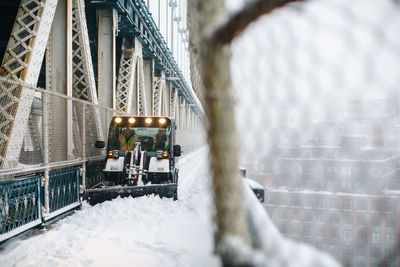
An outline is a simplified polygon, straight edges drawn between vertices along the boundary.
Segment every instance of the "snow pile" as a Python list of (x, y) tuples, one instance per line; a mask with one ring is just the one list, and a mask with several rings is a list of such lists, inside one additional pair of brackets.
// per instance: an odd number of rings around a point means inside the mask
[(212, 227), (211, 223), (209, 179), (206, 161), (207, 149), (203, 150), (180, 161), (180, 182), (178, 190), (179, 201), (151, 196), (136, 198), (115, 199), (92, 207), (84, 202), (83, 209), (51, 226), (37, 235), (24, 240), (11, 240), (2, 245), (0, 258), (1, 266), (219, 266), (219, 260), (213, 253)]
[[(0, 259), (1, 266), (220, 266), (220, 260), (213, 253), (213, 226), (211, 220), (211, 198), (209, 172), (206, 161), (208, 150), (204, 149), (180, 161), (180, 178), (178, 190), (179, 201), (151, 196), (136, 198), (115, 199), (92, 207), (85, 202), (82, 209), (23, 241), (22, 238), (11, 240), (2, 245)], [(233, 237), (225, 237), (225, 244), (217, 250), (236, 256), (235, 260), (252, 263), (256, 266), (338, 266), (329, 256), (306, 245), (293, 242), (282, 237), (246, 183), (243, 183), (247, 191), (245, 200), (248, 211), (249, 227), (256, 250), (247, 246), (240, 239)]]
[[(340, 266), (336, 261), (327, 254), (312, 247), (306, 244), (293, 241), (282, 236), (267, 214), (263, 206), (259, 204), (258, 200), (247, 185), (244, 182), (245, 194), (245, 204), (247, 211), (249, 226), (249, 231), (256, 249), (257, 250), (249, 249), (244, 254), (253, 256), (252, 260), (255, 266), (290, 266), (317, 267), (322, 266), (329, 267)], [(227, 242), (231, 242), (233, 248), (237, 240), (228, 239)]]

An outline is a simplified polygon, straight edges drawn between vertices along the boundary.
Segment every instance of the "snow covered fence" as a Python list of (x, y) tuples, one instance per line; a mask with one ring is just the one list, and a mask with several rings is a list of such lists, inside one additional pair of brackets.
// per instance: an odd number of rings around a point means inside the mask
[[(43, 172), (36, 175), (0, 183), (0, 242), (38, 225), (80, 205), (79, 195), (80, 191), (80, 171), (78, 167), (66, 170), (53, 172), (49, 173), (49, 182), (46, 189), (43, 178)], [(49, 211), (46, 212), (44, 199), (46, 190), (49, 192)]]
[(107, 131), (108, 124), (114, 112), (112, 109), (101, 107), (92, 102), (35, 87), (22, 83), (0, 78), (3, 85), (9, 87), (16, 86), (33, 97), (27, 122), (20, 125), (22, 138), (21, 148), (13, 150), (5, 160), (6, 164), (0, 170), (0, 207), (1, 211), (0, 222), (0, 242), (80, 205), (79, 196), (81, 190), (86, 187), (95, 185), (103, 179), (102, 175), (99, 171), (102, 167), (104, 156), (104, 151), (94, 147), (95, 140), (104, 140), (104, 135)]
[(0, 183), (0, 242), (9, 238), (30, 228), (38, 225), (42, 223), (41, 203), (40, 176), (35, 176), (28, 178)]

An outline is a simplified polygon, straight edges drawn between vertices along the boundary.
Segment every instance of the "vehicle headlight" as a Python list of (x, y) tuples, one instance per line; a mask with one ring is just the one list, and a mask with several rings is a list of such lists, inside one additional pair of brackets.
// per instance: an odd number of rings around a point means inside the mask
[(114, 158), (119, 158), (119, 151), (117, 150), (113, 150), (111, 151), (112, 150), (108, 151), (108, 156)]
[(157, 150), (156, 153), (156, 158), (159, 159), (167, 158), (168, 156), (168, 152), (165, 152), (161, 150)]

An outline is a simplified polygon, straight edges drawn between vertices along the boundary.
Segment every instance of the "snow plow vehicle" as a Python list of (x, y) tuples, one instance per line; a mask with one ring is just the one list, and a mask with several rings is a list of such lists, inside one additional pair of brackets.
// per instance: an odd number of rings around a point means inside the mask
[[(136, 197), (153, 194), (177, 200), (178, 169), (176, 167), (176, 157), (180, 157), (181, 153), (181, 147), (175, 144), (176, 127), (173, 119), (166, 117), (114, 116), (110, 124), (108, 139), (106, 150), (105, 167), (103, 171), (105, 175), (103, 183), (98, 187), (85, 190), (83, 194), (83, 199), (88, 201), (89, 205), (93, 205), (119, 197)], [(104, 149), (105, 145), (105, 141), (96, 141), (95, 148)]]

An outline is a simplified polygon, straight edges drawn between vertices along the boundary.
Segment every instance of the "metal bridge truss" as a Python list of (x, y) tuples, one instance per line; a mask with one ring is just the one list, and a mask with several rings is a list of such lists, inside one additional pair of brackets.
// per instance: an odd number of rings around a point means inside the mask
[[(57, 0), (22, 0), (17, 15), (1, 66), (0, 76), (16, 81), (21, 80), (28, 84), (35, 85), (38, 79), (44, 53), (52, 22), (57, 4)], [(18, 85), (7, 86), (1, 82), (0, 87), (0, 165), (1, 168), (15, 167), (18, 163), (21, 149), (33, 99), (32, 91), (26, 90), (22, 87)]]
[[(39, 75), (57, 4), (57, 0), (22, 0), (17, 15), (2, 63), (0, 74), (4, 78), (17, 81), (22, 81), (30, 85), (36, 85)], [(23, 147), (24, 137), (30, 138), (36, 152), (40, 151), (41, 141), (37, 134), (39, 132), (33, 119), (28, 122), (34, 97), (31, 90), (24, 90), (23, 86), (12, 84), (12, 85), (1, 82), (0, 88), (0, 167), (7, 168), (18, 166), (21, 151)], [(85, 100), (90, 101), (97, 104), (97, 96), (91, 59), (89, 41), (86, 23), (84, 0), (73, 0), (72, 25), (72, 36), (73, 96)], [(103, 139), (102, 127), (98, 110), (94, 108), (87, 111), (95, 120), (87, 123), (94, 123), (97, 137)]]
[[(73, 69), (73, 96), (80, 99), (89, 101), (95, 104), (98, 104), (97, 93), (96, 91), (92, 60), (90, 50), (89, 40), (85, 14), (85, 5), (83, 0), (73, 0), (72, 11), (72, 43), (73, 41), (72, 49), (73, 53), (72, 57)], [(96, 134), (99, 140), (103, 140), (102, 125), (98, 109), (93, 108), (87, 111), (89, 113), (93, 113), (91, 117), (95, 119), (94, 121), (88, 121), (85, 123), (95, 123)], [(78, 111), (79, 115), (82, 111)], [(92, 129), (92, 127), (88, 127), (88, 129)]]
[(169, 114), (172, 118), (176, 118), (176, 105), (178, 97), (178, 93), (176, 89), (174, 90), (175, 91), (171, 90), (170, 95), (171, 95), (170, 100), (170, 114)]
[(165, 76), (162, 75), (161, 77), (156, 77), (154, 82), (153, 97), (153, 115), (156, 116), (168, 115), (166, 109), (166, 102), (165, 104), (166, 96), (166, 87)]
[[(147, 104), (145, 100), (144, 75), (141, 44), (137, 40), (131, 41), (133, 40), (124, 39), (124, 46), (122, 50), (118, 80), (116, 96), (116, 108), (118, 112), (139, 115), (141, 116), (148, 115), (147, 108)], [(136, 99), (135, 108), (133, 106), (133, 100)]]
[(165, 72), (166, 79), (171, 78), (171, 83), (180, 96), (185, 99), (185, 101), (196, 113), (200, 118), (203, 114), (203, 111), (197, 97), (187, 83), (184, 78), (163, 37), (157, 27), (147, 7), (143, 1), (139, 0), (130, 1), (118, 0), (100, 1), (92, 0), (91, 5), (98, 8), (111, 8), (116, 9), (121, 19), (118, 26), (119, 34), (125, 37), (135, 37), (139, 39), (143, 45), (143, 59), (154, 59), (155, 63), (155, 72), (158, 73)]

